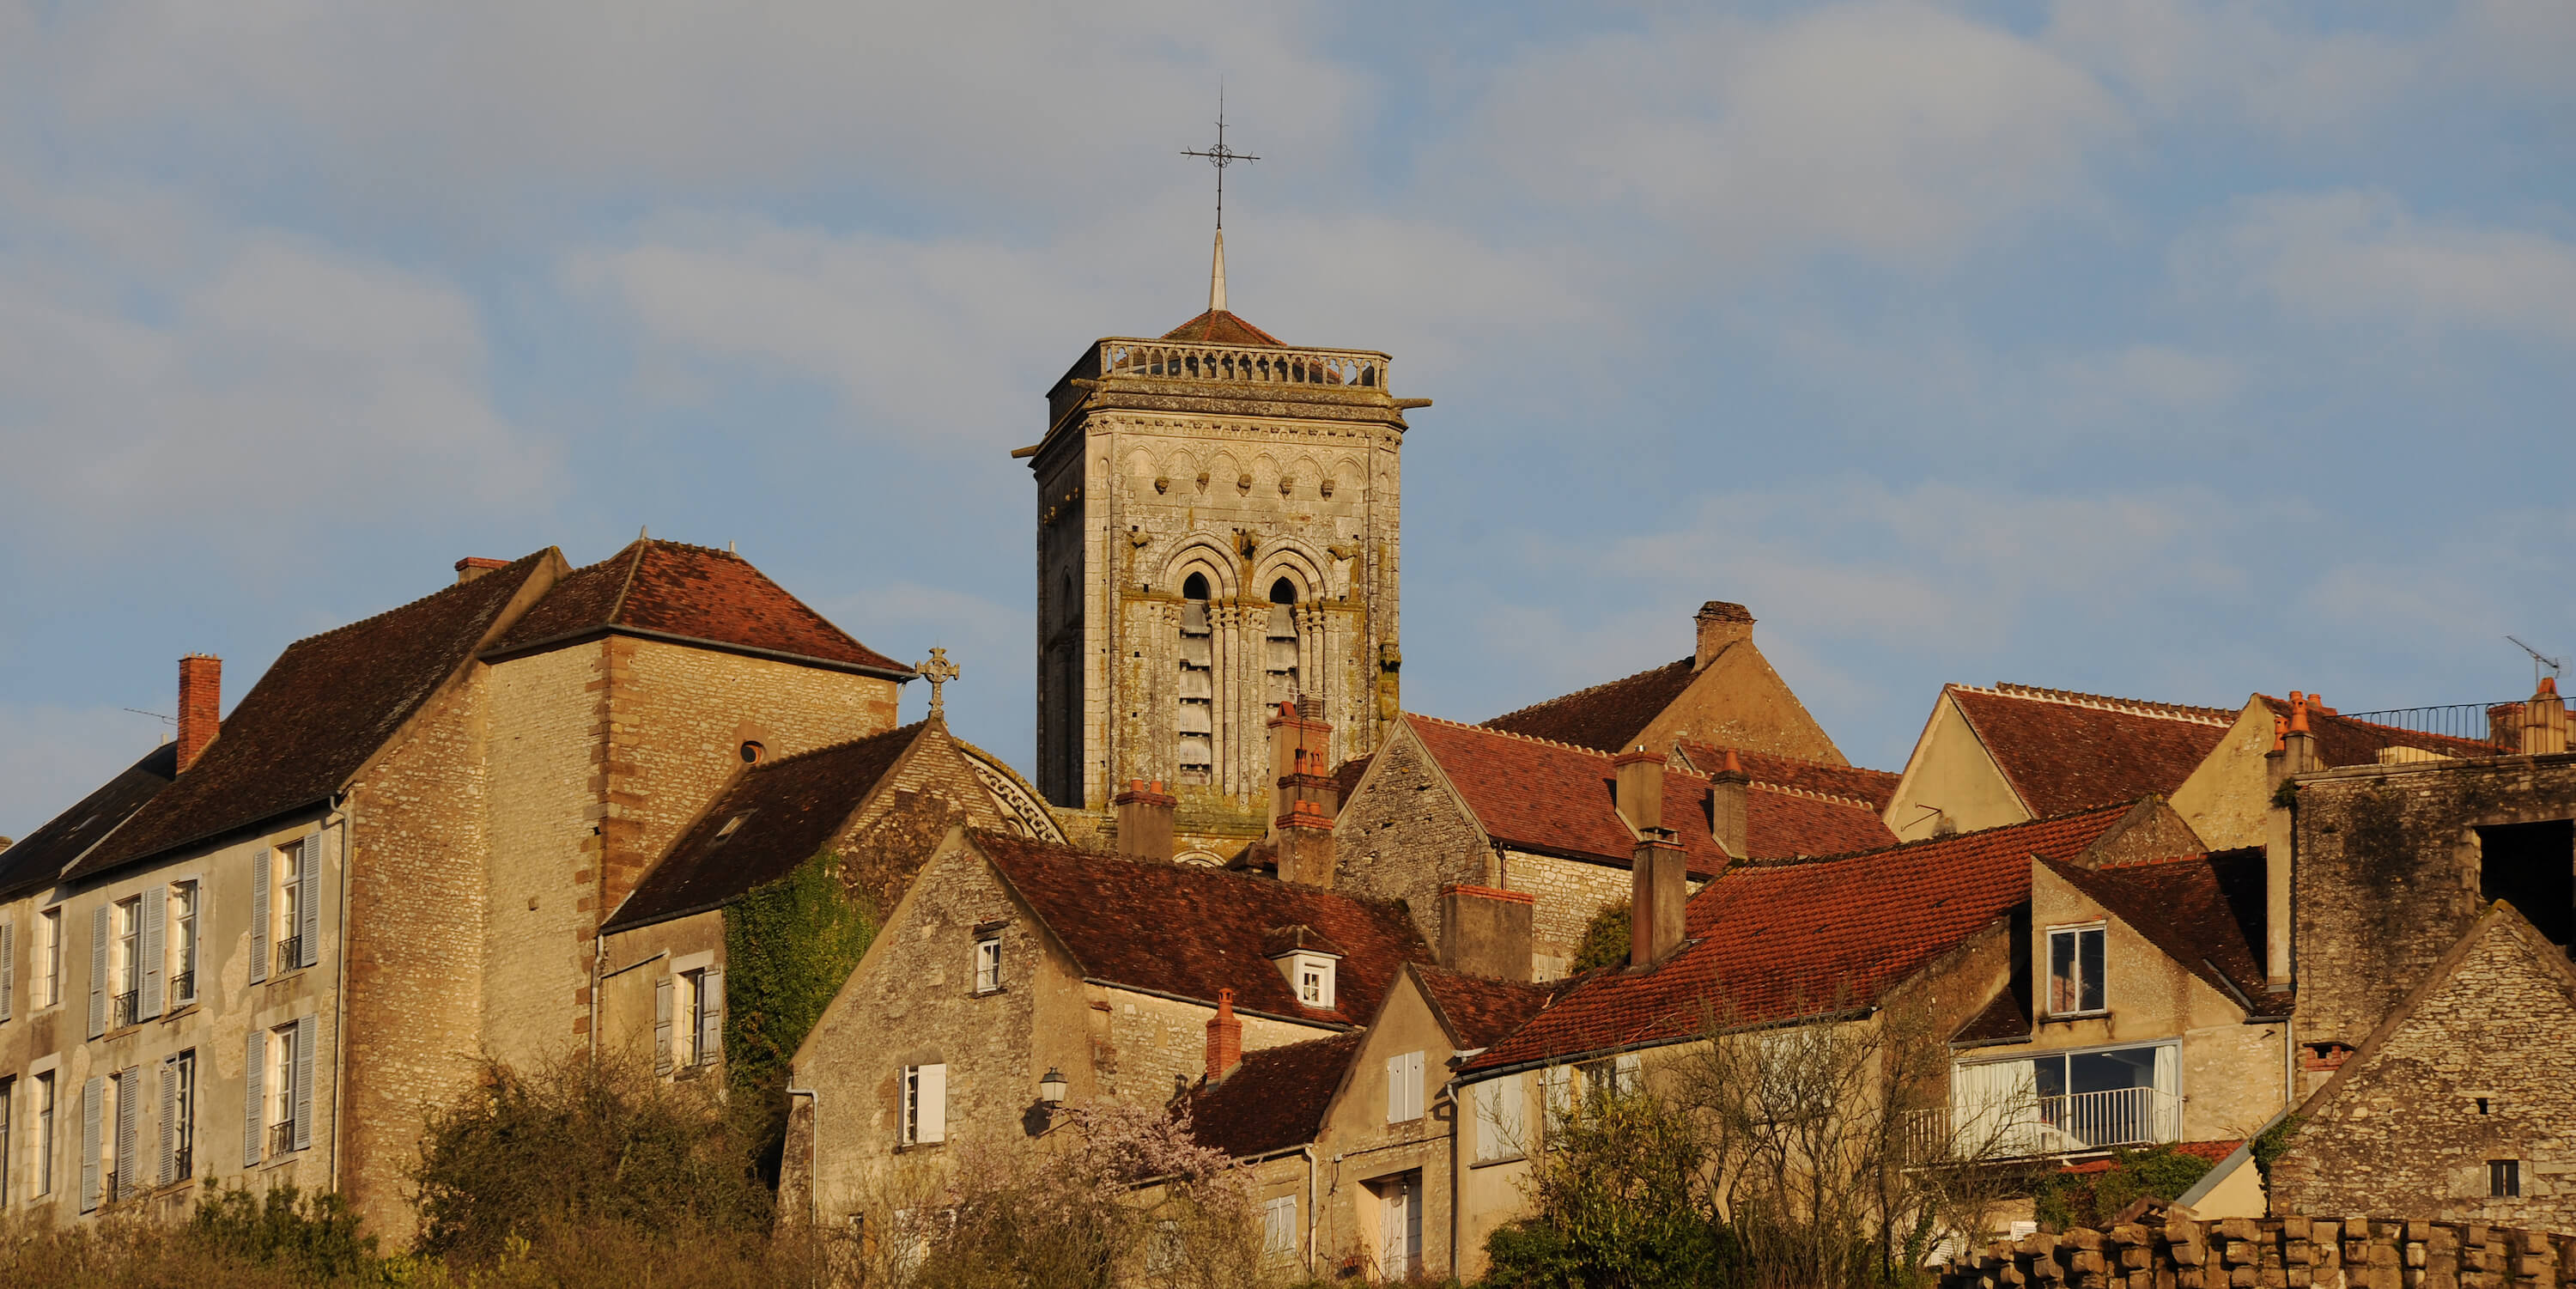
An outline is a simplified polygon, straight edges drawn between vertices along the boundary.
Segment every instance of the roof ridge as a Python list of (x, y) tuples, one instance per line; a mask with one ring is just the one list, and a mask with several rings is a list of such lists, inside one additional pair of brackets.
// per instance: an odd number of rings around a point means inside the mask
[(627, 548), (633, 550), (635, 554), (627, 569), (616, 596), (609, 605), (603, 619), (612, 626), (618, 623), (632, 589), (643, 559), (653, 545), (648, 536), (639, 535), (638, 539), (616, 554), (612, 554), (607, 562), (615, 561)]
[(1983, 687), (1953, 683), (1949, 688), (1997, 696), (2049, 702), (2153, 718), (2222, 726), (2232, 725), (2240, 713), (2229, 709), (2132, 699), (1998, 681), (1993, 687)]
[[(287, 648), (324, 639), (362, 627), (414, 608), (428, 600), (473, 583), (460, 581), (436, 589), (422, 596), (360, 619), (289, 641)], [(505, 573), (521, 564), (541, 557), (545, 552), (541, 550), (512, 561), (501, 568), (488, 570), (487, 576)]]
[(1712, 739), (1695, 737), (1684, 731), (1673, 736), (1677, 745), (1696, 746), (1719, 752), (1733, 751), (1741, 755), (1761, 757), (1826, 771), (1851, 772), (1880, 775), (1891, 778), (1901, 778), (1901, 772), (1883, 770), (1847, 763), (1839, 764), (1776, 752), (1764, 751), (1737, 744), (1722, 743)]
[(2206, 862), (2217, 852), (2203, 851), (2176, 855), (2136, 857), (2108, 861), (2090, 866), (2091, 871), (2103, 871), (2192, 862)]
[(1747, 787), (1775, 793), (1858, 807), (1876, 813), (1878, 808), (1868, 801), (1793, 786), (1762, 781), (1750, 781)]
[(929, 723), (926, 718), (907, 725), (893, 727), (842, 741), (763, 761), (751, 767), (749, 773), (759, 773), (820, 756), (910, 732), (916, 734)]
[[(1424, 720), (1481, 735), (1501, 737), (1570, 751), (1593, 757), (1608, 759), (1622, 754), (1607, 752), (1600, 749), (1497, 728), (1482, 724), (1471, 724), (1415, 712), (1405, 712), (1405, 716)], [(1691, 773), (1686, 767), (1683, 772)]]
[(1790, 862), (1801, 864), (1841, 860), (1954, 842), (2013, 829), (2024, 829), (2096, 815), (2116, 813), (2124, 815), (2138, 804), (2133, 800), (2066, 812), (2056, 815), (1996, 825), (1986, 828), (1901, 841), (1889, 845), (1824, 855), (1794, 857)]
[(1631, 681), (1694, 659), (1687, 657), (1645, 668), (1636, 673), (1606, 681), (1535, 702), (1490, 719), (1494, 721), (1502, 721), (1544, 707), (1563, 702)]

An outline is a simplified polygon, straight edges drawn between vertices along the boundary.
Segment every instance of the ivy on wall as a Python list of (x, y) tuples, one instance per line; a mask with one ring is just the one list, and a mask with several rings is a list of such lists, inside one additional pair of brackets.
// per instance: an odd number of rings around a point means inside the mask
[(865, 899), (844, 888), (840, 855), (830, 849), (814, 856), (783, 879), (737, 898), (722, 910), (726, 943), (726, 1054), (729, 1086), (735, 1110), (752, 1115), (758, 1141), (772, 1142), (784, 1132), (788, 1068), (795, 1051), (864, 954), (877, 931), (878, 917)]

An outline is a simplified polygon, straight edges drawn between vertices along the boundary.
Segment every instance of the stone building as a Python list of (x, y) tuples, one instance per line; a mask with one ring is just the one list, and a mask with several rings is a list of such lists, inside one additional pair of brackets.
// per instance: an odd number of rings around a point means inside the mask
[(1696, 641), (1694, 654), (1638, 674), (1537, 703), (1483, 723), (1486, 727), (1616, 754), (1642, 747), (1661, 751), (1681, 740), (1833, 766), (1848, 762), (1761, 653), (1753, 639), (1755, 620), (1744, 605), (1710, 600), (1695, 614)]
[(592, 1043), (599, 921), (747, 758), (783, 757), (887, 729), (906, 668), (868, 650), (729, 552), (640, 539), (606, 562), (574, 570), (551, 548), (515, 561), (465, 559), (452, 586), (372, 618), (291, 644), (220, 726), (213, 659), (182, 662), (181, 736), (166, 771), (152, 759), (5, 855), (9, 895), (0, 916), (0, 1101), (14, 1123), (51, 1124), (10, 1144), (10, 1206), (43, 1222), (121, 1204), (183, 1207), (206, 1180), (340, 1190), (377, 1231), (399, 1241), (411, 1230), (403, 1170), (418, 1140), (422, 1108), (464, 1086), (481, 1054), (523, 1062)]
[(1287, 345), (1225, 308), (1221, 245), (1209, 310), (1158, 338), (1107, 337), (1089, 346), (1049, 393), (1046, 435), (1026, 450), (1037, 487), (1038, 785), (1057, 806), (1101, 812), (1130, 779), (1170, 784), (1187, 847), (1219, 859), (1266, 832), (1270, 786), (1264, 720), (1283, 698), (1315, 697), (1335, 730), (1334, 762), (1372, 751), (1398, 710), (1400, 456), (1408, 412), (1430, 401), (1392, 397), (1385, 353)]

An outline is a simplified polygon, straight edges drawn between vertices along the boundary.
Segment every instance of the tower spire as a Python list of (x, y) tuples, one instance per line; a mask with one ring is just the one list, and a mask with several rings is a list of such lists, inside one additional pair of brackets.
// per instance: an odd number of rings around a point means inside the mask
[(1235, 152), (1226, 145), (1223, 92), (1221, 87), (1216, 144), (1209, 150), (1183, 150), (1182, 155), (1207, 159), (1217, 170), (1215, 217), (1215, 238), (1210, 291), (1209, 312), (1227, 311), (1225, 282), (1223, 227), (1223, 179), (1225, 168), (1236, 161), (1253, 162), (1259, 160), (1259, 156)]
[(1227, 312), (1224, 244), (1221, 225), (1215, 235), (1209, 303), (1209, 312)]

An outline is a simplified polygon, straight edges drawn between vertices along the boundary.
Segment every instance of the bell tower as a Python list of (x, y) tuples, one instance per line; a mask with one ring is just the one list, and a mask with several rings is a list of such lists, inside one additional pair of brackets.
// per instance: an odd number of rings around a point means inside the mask
[(1047, 434), (1025, 450), (1037, 485), (1038, 786), (1056, 805), (1100, 811), (1132, 780), (1161, 781), (1175, 797), (1180, 849), (1220, 856), (1266, 832), (1271, 789), (1265, 722), (1284, 698), (1320, 700), (1335, 763), (1374, 751), (1397, 710), (1400, 453), (1408, 411), (1431, 401), (1392, 397), (1384, 352), (1289, 345), (1227, 309), (1222, 229), (1217, 231), (1208, 310), (1157, 338), (1105, 337), (1087, 347), (1049, 393)]

